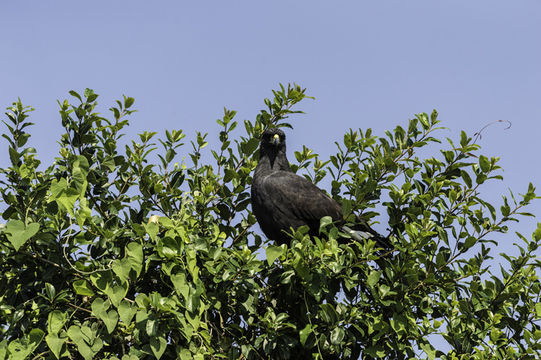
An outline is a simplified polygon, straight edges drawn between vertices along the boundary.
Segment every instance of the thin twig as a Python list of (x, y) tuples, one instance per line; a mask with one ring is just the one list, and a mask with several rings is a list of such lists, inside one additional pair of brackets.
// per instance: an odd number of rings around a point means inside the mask
[(512, 124), (513, 123), (508, 120), (496, 120), (487, 124), (477, 132), (474, 135), (474, 139), (473, 144), (476, 144), (477, 141), (482, 138), (482, 132), (487, 128), (497, 123), (501, 123), (503, 122), (508, 124), (508, 125), (504, 130), (511, 128)]

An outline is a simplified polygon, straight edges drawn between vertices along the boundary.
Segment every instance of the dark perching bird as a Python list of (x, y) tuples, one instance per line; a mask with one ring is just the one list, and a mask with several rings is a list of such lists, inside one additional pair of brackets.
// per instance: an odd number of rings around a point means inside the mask
[[(263, 132), (260, 145), (260, 158), (254, 174), (251, 190), (252, 209), (261, 228), (265, 235), (279, 244), (289, 243), (291, 238), (287, 233), (290, 232), (290, 228), (296, 229), (304, 225), (308, 225), (310, 235), (315, 236), (319, 235), (320, 219), (325, 216), (329, 216), (340, 225), (345, 225), (340, 204), (330, 197), (307, 179), (292, 172), (286, 156), (285, 133), (277, 128), (270, 128)], [(358, 219), (358, 223), (350, 227), (342, 226), (342, 230), (349, 232), (354, 239), (359, 240), (370, 238), (376, 241), (376, 246), (390, 249), (389, 240), (382, 236)]]

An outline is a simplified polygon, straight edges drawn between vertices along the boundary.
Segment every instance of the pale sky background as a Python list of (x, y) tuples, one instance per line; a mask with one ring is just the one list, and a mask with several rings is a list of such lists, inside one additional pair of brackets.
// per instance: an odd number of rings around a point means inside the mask
[[(37, 124), (32, 131), (31, 145), (36, 147), (40, 158), (50, 161), (58, 150), (57, 140), (61, 131), (56, 100), (67, 98), (70, 89), (82, 92), (87, 86), (100, 94), (100, 108), (103, 113), (123, 94), (134, 97), (138, 112), (133, 115), (128, 133), (130, 139), (143, 130), (160, 131), (181, 128), (192, 138), (196, 130), (217, 133), (216, 119), (222, 116), (224, 106), (238, 111), (237, 120), (253, 119), (279, 83), (295, 82), (305, 87), (316, 100), (306, 100), (301, 107), (308, 114), (292, 119), (295, 129), (287, 131), (289, 157), (305, 143), (325, 158), (335, 151), (334, 143), (350, 128), (372, 128), (377, 135), (403, 124), (416, 113), (438, 110), (446, 130), (439, 135), (457, 139), (462, 129), (472, 135), (490, 121), (504, 119), (513, 122), (510, 130), (499, 124), (488, 129), (481, 140), (482, 154), (501, 157), (504, 181), (482, 188), (484, 197), (497, 203), (507, 188), (522, 194), (531, 180), (541, 193), (539, 155), (541, 128), (541, 1), (537, 0), (309, 1), (115, 1), (11, 1), (3, 3), (0, 25), (0, 105), (4, 108), (20, 97), (25, 104), (37, 108), (30, 119)], [(511, 229), (529, 237), (538, 219), (526, 219)], [(512, 234), (501, 237), (499, 250), (509, 252), (516, 237)], [(8, 164), (7, 143), (3, 141), (0, 166)], [(541, 215), (541, 204), (537, 202), (527, 210)]]

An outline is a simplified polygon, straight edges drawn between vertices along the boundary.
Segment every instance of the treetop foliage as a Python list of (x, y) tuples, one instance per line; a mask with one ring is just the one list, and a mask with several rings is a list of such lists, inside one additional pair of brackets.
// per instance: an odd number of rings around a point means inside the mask
[[(293, 127), (288, 122), (298, 103), (308, 97), (303, 88), (292, 84), (275, 91), (255, 120), (235, 121), (236, 112), (224, 109), (218, 140), (198, 131), (188, 144), (181, 129), (167, 131), (161, 138), (154, 132), (143, 132), (123, 146), (122, 140), (135, 99), (125, 96), (111, 107), (109, 118), (95, 111), (98, 95), (88, 89), (82, 94), (70, 90), (72, 101), (59, 102), (62, 127), (59, 155), (43, 167), (34, 149), (28, 146), (31, 109), (19, 101), (7, 108), (3, 138), (7, 141), (10, 166), (0, 169), (2, 223), (0, 229), (0, 359), (289, 359), (401, 359), (405, 358), (450, 359), (537, 359), (541, 348), (539, 260), (541, 225), (529, 236), (506, 234), (516, 245), (518, 255), (498, 254), (494, 233), (506, 233), (508, 223), (530, 215), (524, 208), (537, 197), (531, 183), (519, 197), (510, 192), (498, 210), (481, 192), (484, 183), (501, 179), (497, 158), (481, 155), (479, 146), (466, 133), (441, 145), (445, 148), (429, 158), (419, 158), (418, 150), (439, 142), (437, 112), (419, 115), (379, 137), (369, 129), (348, 130), (328, 160), (305, 147), (295, 152), (294, 171), (317, 183), (325, 179), (331, 184), (330, 193), (353, 219), (359, 214), (368, 221), (383, 221), (378, 209), (386, 210), (385, 222), (394, 250), (382, 253), (375, 248), (373, 241), (339, 244), (335, 239), (346, 236), (327, 218), (322, 218), (320, 236), (310, 238), (302, 227), (292, 234), (291, 244), (279, 246), (261, 236), (249, 205), (251, 176), (257, 163), (260, 134), (268, 127)], [(490, 268), (488, 259), (501, 255), (500, 269)], [(232, 135), (237, 125), (242, 135)]]

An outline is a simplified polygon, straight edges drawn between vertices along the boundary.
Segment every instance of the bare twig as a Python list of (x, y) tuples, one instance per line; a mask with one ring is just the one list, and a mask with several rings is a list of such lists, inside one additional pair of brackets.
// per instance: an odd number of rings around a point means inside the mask
[(508, 120), (496, 120), (487, 124), (477, 132), (474, 135), (474, 139), (473, 143), (475, 144), (478, 140), (482, 138), (482, 132), (487, 128), (497, 123), (507, 123), (507, 127), (504, 130), (511, 128), (512, 124), (513, 123)]

